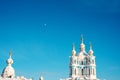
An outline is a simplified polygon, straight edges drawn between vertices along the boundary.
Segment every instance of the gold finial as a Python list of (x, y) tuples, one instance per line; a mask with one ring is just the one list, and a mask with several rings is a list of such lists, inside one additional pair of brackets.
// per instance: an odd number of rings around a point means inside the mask
[(10, 50), (9, 55), (12, 56), (12, 50)]
[(90, 50), (92, 50), (92, 43), (90, 41)]
[(81, 37), (81, 41), (83, 44), (84, 39), (82, 34)]
[(91, 42), (90, 45), (89, 55), (93, 55), (92, 44)]
[(72, 50), (76, 49), (75, 48), (75, 46), (73, 42), (72, 44)]

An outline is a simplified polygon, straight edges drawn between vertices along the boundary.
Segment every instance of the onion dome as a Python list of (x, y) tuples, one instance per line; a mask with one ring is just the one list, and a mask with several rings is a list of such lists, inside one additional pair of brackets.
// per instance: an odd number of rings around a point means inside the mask
[(76, 54), (74, 43), (72, 45), (72, 56), (75, 56)]
[(85, 46), (83, 36), (81, 34), (81, 39), (80, 50), (81, 52), (85, 51)]
[(90, 46), (89, 55), (93, 55), (92, 44), (90, 42)]
[(11, 57), (12, 57), (12, 52), (10, 50), (10, 56), (8, 60), (7, 59), (7, 64), (10, 65), (14, 62), (13, 61)]

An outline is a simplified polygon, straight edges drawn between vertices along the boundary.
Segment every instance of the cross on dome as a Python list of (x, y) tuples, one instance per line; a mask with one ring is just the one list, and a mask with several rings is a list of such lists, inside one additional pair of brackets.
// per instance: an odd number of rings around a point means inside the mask
[(89, 55), (93, 55), (92, 44), (90, 41), (90, 46)]
[(72, 55), (75, 56), (76, 55), (75, 46), (73, 42), (72, 47)]
[(83, 35), (81, 35), (81, 41), (83, 44), (84, 40)]
[(13, 63), (12, 56), (12, 51), (10, 51), (9, 54), (10, 57), (9, 58), (7, 61), (7, 64), (10, 65)]
[(83, 51), (81, 52), (85, 51), (85, 47), (83, 35), (81, 35), (81, 42), (80, 47), (80, 51)]
[(12, 50), (10, 50), (9, 55), (12, 56)]

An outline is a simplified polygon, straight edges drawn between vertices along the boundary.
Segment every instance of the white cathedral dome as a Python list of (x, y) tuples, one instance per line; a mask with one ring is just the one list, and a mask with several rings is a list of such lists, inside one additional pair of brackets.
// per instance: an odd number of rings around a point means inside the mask
[(92, 48), (92, 44), (90, 42), (90, 46), (89, 55), (92, 56), (94, 52), (93, 52)]
[(85, 48), (85, 44), (83, 43), (81, 43), (80, 46), (81, 48)]
[(93, 55), (93, 50), (90, 50), (89, 53), (89, 55)]
[(13, 67), (9, 65), (7, 66), (6, 66), (2, 73), (2, 76), (5, 78), (11, 78), (15, 77), (15, 71)]
[(12, 52), (10, 52), (10, 55), (6, 62), (7, 64), (7, 65), (2, 72), (2, 74), (0, 76), (0, 80), (32, 80), (32, 78), (28, 79), (23, 76), (16, 76), (15, 73), (14, 67), (12, 67), (13, 60), (12, 57)]
[(12, 53), (10, 53), (10, 56), (8, 60), (7, 61), (7, 65), (4, 69), (2, 73), (2, 76), (5, 78), (14, 78), (15, 76), (15, 71), (13, 67), (12, 66), (13, 61), (11, 57), (12, 55)]
[(75, 56), (76, 55), (76, 51), (74, 50), (72, 50), (72, 55)]

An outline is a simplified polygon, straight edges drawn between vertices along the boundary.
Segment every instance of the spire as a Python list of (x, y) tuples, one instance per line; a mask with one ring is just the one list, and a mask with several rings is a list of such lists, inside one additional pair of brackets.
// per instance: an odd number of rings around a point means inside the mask
[(12, 56), (12, 50), (10, 50), (9, 55), (10, 56), (8, 60), (7, 59), (7, 64), (10, 65), (13, 63)]
[(92, 44), (90, 41), (90, 46), (89, 55), (93, 55)]
[(73, 42), (72, 45), (72, 50), (75, 50), (75, 46)]
[(72, 56), (75, 56), (76, 55), (75, 46), (73, 42), (72, 47)]
[(10, 57), (12, 57), (12, 51), (11, 49), (9, 53)]
[(40, 75), (40, 79), (38, 80), (43, 80), (45, 79), (41, 76), (43, 75)]
[(84, 41), (83, 35), (81, 35), (81, 43), (85, 42)]
[(90, 41), (90, 50), (92, 50), (92, 43)]
[(81, 35), (81, 42), (80, 47), (80, 51), (85, 51), (85, 47), (83, 35)]

